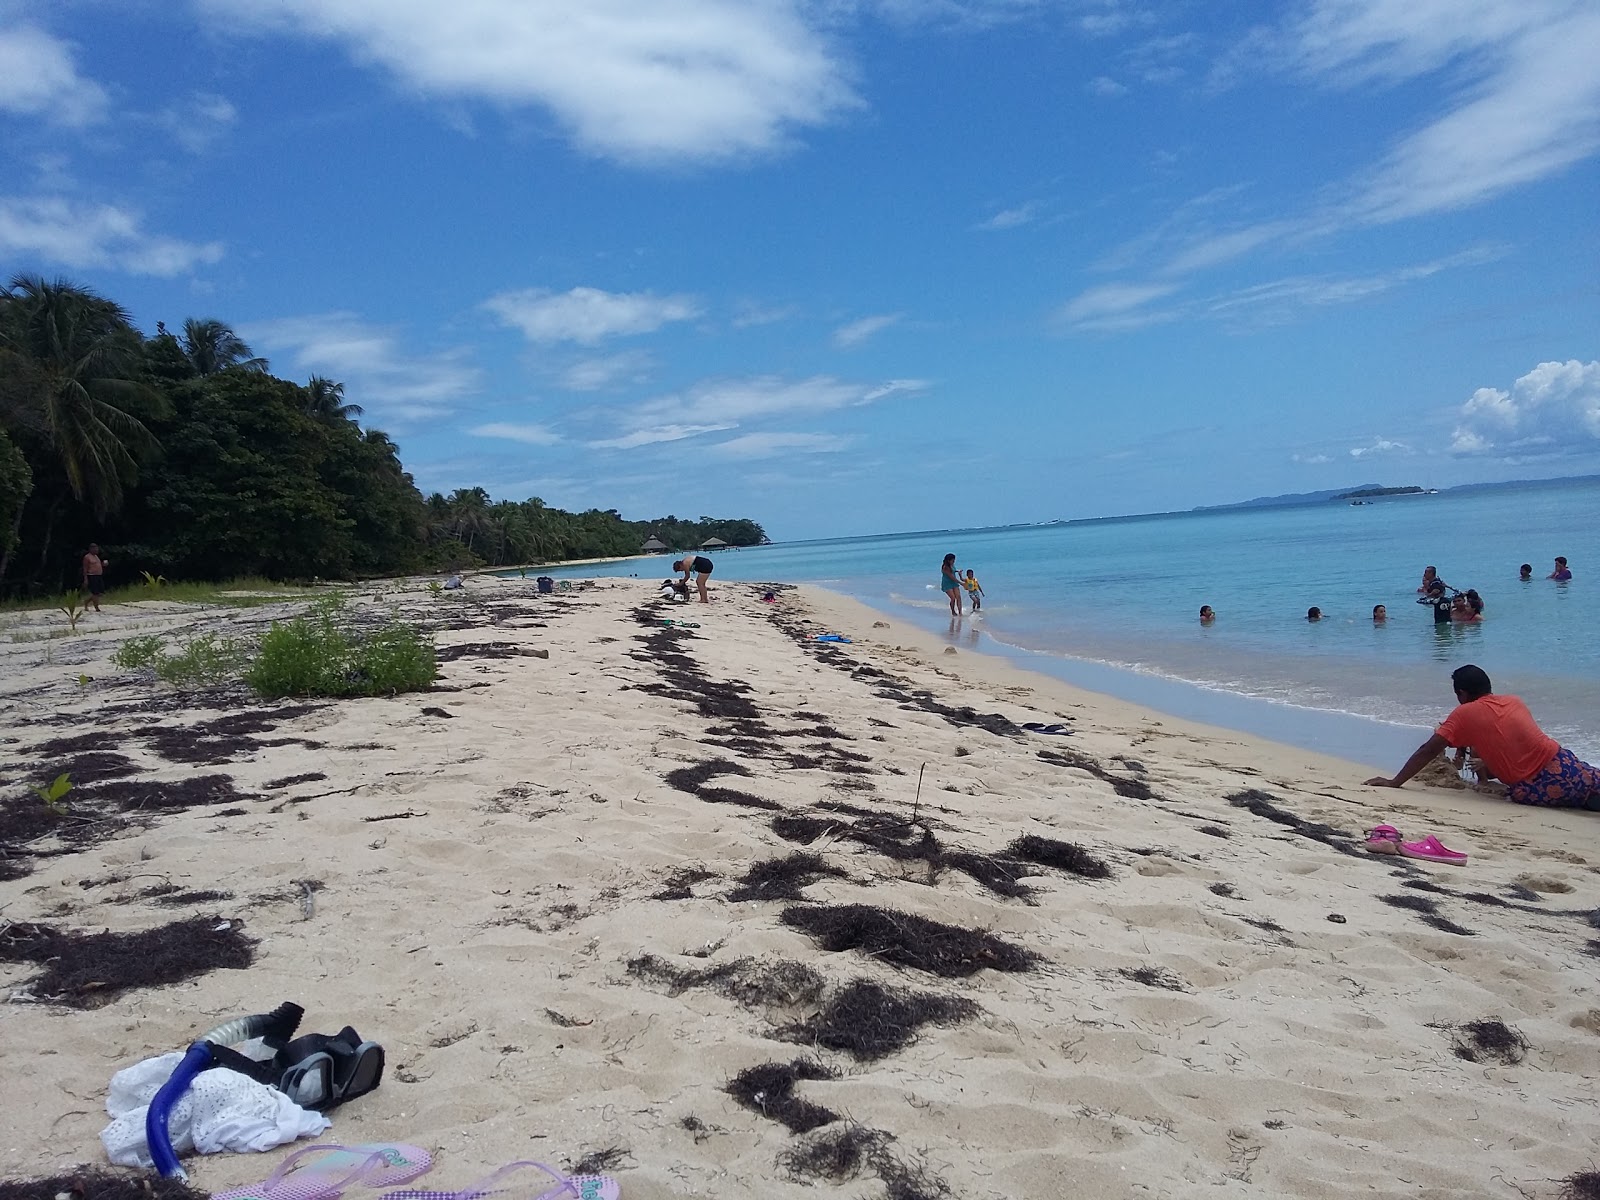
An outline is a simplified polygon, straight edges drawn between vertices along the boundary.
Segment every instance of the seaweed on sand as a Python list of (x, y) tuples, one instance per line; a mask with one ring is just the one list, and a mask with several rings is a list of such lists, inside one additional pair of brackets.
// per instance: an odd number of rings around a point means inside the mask
[(801, 1182), (820, 1179), (838, 1183), (854, 1179), (870, 1169), (884, 1183), (886, 1200), (942, 1200), (952, 1194), (949, 1186), (920, 1163), (908, 1163), (895, 1157), (889, 1149), (895, 1140), (892, 1134), (849, 1121), (836, 1128), (826, 1130), (779, 1155), (779, 1166)]
[(1591, 1171), (1573, 1174), (1562, 1181), (1563, 1187), (1558, 1200), (1600, 1200), (1600, 1172)]
[(178, 1178), (165, 1178), (146, 1172), (135, 1173), (115, 1171), (101, 1166), (81, 1166), (66, 1173), (35, 1179), (7, 1179), (0, 1182), (0, 1200), (137, 1200), (206, 1200), (206, 1194)]
[(1104, 768), (1097, 760), (1086, 754), (1071, 749), (1040, 749), (1036, 754), (1042, 761), (1056, 765), (1085, 771), (1111, 785), (1115, 793), (1126, 798), (1145, 800), (1162, 800), (1161, 796), (1140, 779), (1115, 775)]
[(1437, 903), (1426, 896), (1394, 894), (1376, 897), (1381, 901), (1393, 907), (1415, 912), (1427, 924), (1442, 931), (1461, 936), (1475, 936), (1475, 932), (1448, 919), (1438, 913)]
[(965, 998), (907, 990), (892, 990), (870, 980), (858, 979), (835, 992), (820, 1011), (780, 1032), (784, 1039), (846, 1052), (861, 1061), (878, 1060), (913, 1043), (924, 1025), (950, 1026), (973, 1018), (980, 1011), (977, 1004)]
[(1127, 978), (1148, 987), (1181, 992), (1189, 990), (1184, 981), (1169, 971), (1155, 966), (1143, 966), (1145, 967), (1120, 969), (1118, 973)]
[(693, 898), (692, 885), (717, 877), (716, 872), (700, 867), (680, 868), (667, 877), (663, 889), (649, 897), (654, 900), (669, 901)]
[(180, 982), (219, 968), (245, 968), (253, 961), (255, 941), (245, 936), (237, 921), (220, 921), (215, 917), (198, 916), (136, 933), (77, 933), (37, 923), (17, 922), (0, 929), (0, 961), (31, 962), (42, 965), (45, 971), (28, 985), (35, 998), (76, 1008), (98, 1008), (126, 991)]
[(823, 989), (823, 978), (811, 967), (795, 961), (745, 957), (712, 967), (698, 968), (679, 967), (655, 955), (645, 954), (627, 962), (628, 975), (665, 987), (669, 995), (676, 996), (692, 988), (707, 988), (750, 1008), (790, 1008), (815, 1001)]
[(1106, 879), (1112, 875), (1111, 868), (1102, 860), (1080, 846), (1067, 842), (1035, 835), (1022, 835), (1006, 846), (1006, 854), (1017, 859), (1088, 879)]
[(1508, 1066), (1519, 1064), (1525, 1059), (1529, 1046), (1527, 1039), (1518, 1031), (1497, 1019), (1485, 1019), (1466, 1023), (1453, 1029), (1454, 1053), (1463, 1060), (1476, 1063), (1492, 1060)]
[(740, 763), (724, 759), (717, 759), (687, 767), (678, 768), (668, 773), (665, 779), (669, 786), (711, 803), (726, 803), (775, 811), (782, 807), (777, 802), (736, 789), (711, 786), (709, 781), (727, 775), (749, 777), (752, 773), (749, 768)]
[(724, 1090), (744, 1107), (779, 1123), (796, 1133), (803, 1133), (840, 1119), (837, 1113), (794, 1095), (794, 1087), (801, 1081), (838, 1079), (838, 1072), (815, 1060), (796, 1059), (789, 1064), (767, 1063), (745, 1069), (728, 1082)]
[(865, 905), (819, 906), (792, 906), (781, 913), (780, 922), (809, 934), (824, 949), (834, 953), (855, 948), (886, 962), (946, 977), (966, 977), (986, 968), (1010, 972), (1032, 971), (1040, 959), (1036, 953), (984, 932), (957, 927), (911, 914)]
[(1371, 857), (1358, 847), (1351, 835), (1328, 825), (1304, 820), (1280, 807), (1275, 796), (1257, 789), (1248, 789), (1225, 797), (1229, 804), (1288, 828), (1303, 836), (1322, 843), (1341, 853), (1364, 859)]
[(64, 772), (76, 787), (92, 782), (124, 778), (141, 773), (143, 769), (124, 754), (103, 750), (80, 753), (64, 761), (57, 761), (37, 772), (40, 782), (47, 783)]
[(844, 877), (846, 873), (840, 869), (830, 865), (818, 854), (807, 852), (796, 852), (785, 857), (767, 860), (754, 864), (741, 879), (740, 886), (728, 894), (728, 899), (737, 902), (760, 900), (803, 900), (802, 888), (824, 877)]

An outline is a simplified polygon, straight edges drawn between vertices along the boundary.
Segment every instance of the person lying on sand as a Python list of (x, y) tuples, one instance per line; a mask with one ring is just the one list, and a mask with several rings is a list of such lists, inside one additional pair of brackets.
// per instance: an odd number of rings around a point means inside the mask
[(1377, 776), (1364, 781), (1370, 786), (1399, 788), (1448, 747), (1470, 748), (1492, 775), (1507, 786), (1507, 798), (1517, 804), (1557, 807), (1578, 807), (1600, 812), (1600, 770), (1579, 759), (1539, 729), (1523, 701), (1514, 696), (1494, 695), (1488, 674), (1470, 663), (1457, 669), (1451, 677), (1458, 705), (1392, 778)]

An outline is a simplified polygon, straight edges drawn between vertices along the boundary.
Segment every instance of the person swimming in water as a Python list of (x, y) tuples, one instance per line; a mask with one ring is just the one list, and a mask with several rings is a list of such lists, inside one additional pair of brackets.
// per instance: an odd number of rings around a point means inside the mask
[(1212, 623), (1215, 619), (1216, 614), (1210, 605), (1202, 605), (1199, 611), (1199, 620), (1203, 625)]

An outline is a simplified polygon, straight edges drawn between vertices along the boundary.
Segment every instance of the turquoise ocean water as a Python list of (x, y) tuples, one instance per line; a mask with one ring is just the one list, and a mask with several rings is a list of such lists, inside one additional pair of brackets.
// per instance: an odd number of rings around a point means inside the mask
[[(1600, 480), (1382, 499), (1374, 502), (1111, 519), (1089, 523), (920, 533), (804, 542), (718, 553), (714, 579), (819, 583), (940, 634), (959, 647), (1008, 655), (1027, 667), (1164, 711), (1393, 769), (1453, 703), (1448, 677), (1454, 667), (1472, 661), (1488, 670), (1497, 691), (1521, 695), (1550, 734), (1591, 761), (1600, 760), (1600, 535)], [(1478, 589), (1487, 606), (1479, 625), (1435, 627), (1429, 610), (1414, 603), (1422, 567), (1430, 563), (1453, 587)], [(937, 584), (939, 560), (947, 551), (976, 572), (987, 593), (980, 615), (953, 622)], [(668, 563), (630, 561), (551, 574), (665, 576)], [(1556, 553), (1569, 557), (1576, 579), (1567, 585), (1545, 581)], [(1203, 628), (1196, 619), (1201, 603), (1215, 607), (1217, 622)], [(1369, 614), (1376, 603), (1388, 605), (1389, 621), (1375, 628)], [(1311, 604), (1327, 615), (1318, 625), (1304, 620)], [(1533, 564), (1534, 581), (1518, 581), (1520, 563)]]

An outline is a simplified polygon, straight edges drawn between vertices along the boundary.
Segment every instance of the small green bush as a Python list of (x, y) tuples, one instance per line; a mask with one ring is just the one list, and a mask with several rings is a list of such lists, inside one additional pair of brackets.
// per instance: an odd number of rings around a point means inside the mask
[(154, 666), (162, 654), (162, 639), (157, 635), (131, 637), (117, 648), (112, 657), (113, 663), (120, 668), (128, 670), (135, 670)]
[(175, 655), (159, 655), (153, 663), (156, 674), (162, 681), (177, 686), (220, 683), (236, 677), (240, 672), (248, 656), (249, 643), (233, 638), (220, 638), (210, 633), (193, 636)]
[(382, 695), (427, 688), (436, 676), (437, 661), (432, 640), (411, 626), (397, 620), (366, 635), (345, 632), (334, 620), (344, 607), (344, 597), (337, 595), (318, 601), (306, 615), (287, 622), (275, 623), (261, 641), (259, 653), (245, 675), (245, 682), (264, 697)]

